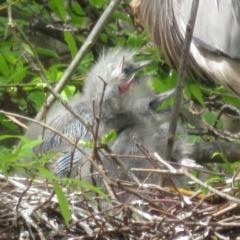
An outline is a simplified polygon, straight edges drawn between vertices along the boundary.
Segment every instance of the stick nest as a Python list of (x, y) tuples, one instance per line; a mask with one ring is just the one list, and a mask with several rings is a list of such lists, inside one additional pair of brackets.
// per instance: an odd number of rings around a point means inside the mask
[(214, 235), (218, 239), (237, 239), (240, 234), (240, 212), (238, 200), (239, 194), (238, 189), (226, 185), (217, 189), (235, 197), (229, 201), (226, 197), (214, 195), (210, 193), (206, 195), (196, 193), (172, 187), (163, 189), (153, 185), (145, 185), (141, 188), (133, 184), (128, 184), (126, 189), (132, 194), (132, 193), (139, 198), (131, 198), (124, 204), (118, 202), (110, 198), (110, 202), (104, 199), (99, 196), (93, 195), (94, 202), (83, 196), (80, 191), (62, 188), (68, 201), (71, 214), (68, 228), (66, 225), (58, 203), (58, 199), (53, 188), (50, 184), (37, 183), (33, 182), (28, 186), (22, 184), (18, 178), (11, 177), (6, 180), (4, 176), (0, 174), (0, 185), (1, 189), (0, 194), (0, 233), (1, 239), (213, 239)]

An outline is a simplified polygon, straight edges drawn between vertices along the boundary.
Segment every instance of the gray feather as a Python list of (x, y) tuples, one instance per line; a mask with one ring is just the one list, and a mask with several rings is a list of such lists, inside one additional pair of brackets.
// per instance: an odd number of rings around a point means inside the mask
[[(204, 0), (200, 1), (194, 31), (194, 39), (198, 45), (211, 51), (219, 52), (224, 54), (234, 59), (240, 60), (240, 49), (239, 45), (240, 33), (240, 11), (239, 13), (240, 6), (240, 2), (235, 0), (217, 0), (217, 5), (215, 1)], [(182, 4), (182, 8), (183, 18), (186, 26), (190, 15), (192, 0), (184, 0)]]

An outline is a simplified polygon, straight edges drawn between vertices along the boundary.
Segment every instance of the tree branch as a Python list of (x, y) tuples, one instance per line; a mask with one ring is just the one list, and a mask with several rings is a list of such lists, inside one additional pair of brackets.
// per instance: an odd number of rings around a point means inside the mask
[(199, 3), (199, 0), (194, 0), (192, 4), (191, 13), (188, 24), (187, 25), (185, 38), (184, 42), (183, 51), (181, 57), (180, 65), (179, 69), (178, 82), (177, 87), (175, 93), (175, 97), (172, 116), (169, 127), (168, 136), (168, 141), (165, 153), (165, 159), (170, 159), (174, 143), (174, 138), (177, 127), (178, 118), (180, 111), (182, 95), (184, 85), (184, 81), (187, 63), (193, 33), (195, 22), (196, 17)]

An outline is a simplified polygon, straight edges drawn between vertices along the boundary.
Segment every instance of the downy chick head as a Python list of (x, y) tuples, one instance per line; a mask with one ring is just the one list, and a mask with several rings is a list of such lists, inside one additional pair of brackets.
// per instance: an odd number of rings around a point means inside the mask
[(90, 102), (94, 101), (95, 109), (99, 109), (101, 106), (101, 120), (104, 123), (117, 130), (122, 128), (131, 123), (132, 114), (127, 107), (127, 103), (131, 94), (130, 90), (136, 79), (135, 74), (136, 71), (150, 63), (150, 61), (134, 62), (133, 56), (137, 54), (136, 51), (123, 49), (118, 49), (111, 51), (105, 55), (102, 56), (92, 69), (89, 74), (87, 78), (85, 83), (84, 92)]
[[(144, 138), (142, 139), (142, 143), (147, 147), (150, 152), (157, 151), (163, 158), (165, 149), (167, 144), (168, 138), (168, 132), (169, 124), (171, 117), (171, 108), (166, 108), (160, 111), (157, 111), (158, 106), (159, 106), (168, 98), (174, 94), (175, 90), (176, 89), (172, 89), (165, 92), (159, 94), (155, 94), (151, 89), (146, 87), (142, 91), (142, 87), (136, 90), (132, 95), (131, 103), (129, 106), (130, 111), (132, 111), (136, 117), (135, 118), (135, 123), (142, 127), (136, 129), (140, 129), (143, 133)], [(176, 133), (174, 146), (172, 154), (172, 160), (177, 161), (181, 160), (187, 157), (191, 154), (193, 149), (192, 144), (187, 141), (187, 136), (181, 124), (178, 124)]]
[(171, 116), (171, 111), (170, 113), (169, 108), (165, 108), (164, 110), (158, 111), (157, 110), (160, 105), (167, 99), (174, 94), (175, 90), (176, 89), (172, 89), (159, 94), (154, 93), (152, 89), (148, 86), (139, 86), (138, 88), (134, 88), (134, 90), (131, 94), (131, 99), (128, 104), (129, 110), (130, 111), (132, 111), (137, 118), (141, 119), (142, 122), (150, 122), (154, 123), (159, 124), (163, 122), (168, 121)]
[[(121, 48), (117, 48), (102, 54), (87, 75), (84, 86), (84, 92), (87, 97), (92, 100), (100, 98), (102, 94), (103, 84), (102, 78), (107, 84), (110, 84), (117, 80), (114, 78), (117, 78), (119, 82), (120, 80), (128, 77), (139, 69), (145, 66), (151, 62), (149, 61), (135, 62), (133, 58), (137, 55), (137, 51), (130, 49)], [(123, 60), (122, 69), (118, 68)], [(121, 75), (118, 76), (117, 74), (113, 74), (114, 71)]]

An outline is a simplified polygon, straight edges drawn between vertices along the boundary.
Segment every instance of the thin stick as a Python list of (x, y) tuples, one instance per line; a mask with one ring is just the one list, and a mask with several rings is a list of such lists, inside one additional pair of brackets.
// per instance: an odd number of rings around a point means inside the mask
[(178, 118), (180, 110), (181, 104), (182, 94), (184, 85), (184, 81), (187, 64), (190, 48), (193, 32), (197, 13), (199, 2), (199, 0), (194, 0), (192, 4), (191, 12), (189, 20), (186, 29), (186, 33), (184, 42), (183, 51), (181, 56), (180, 67), (179, 66), (178, 82), (177, 87), (175, 93), (175, 97), (172, 116), (169, 127), (168, 136), (168, 141), (165, 153), (165, 159), (170, 159), (174, 143), (174, 138), (177, 126)]

